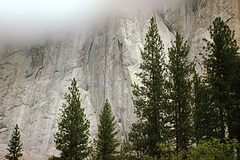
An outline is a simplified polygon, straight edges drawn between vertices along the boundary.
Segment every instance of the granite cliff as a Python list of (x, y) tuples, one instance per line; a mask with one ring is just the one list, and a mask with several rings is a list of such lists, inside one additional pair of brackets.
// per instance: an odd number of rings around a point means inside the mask
[(57, 131), (57, 120), (59, 116), (59, 111), (64, 101), (63, 97), (66, 92), (72, 78), (76, 77), (82, 98), (82, 105), (85, 109), (86, 114), (91, 123), (90, 131), (92, 136), (97, 132), (97, 128), (98, 116), (104, 103), (105, 99), (108, 99), (112, 107), (113, 113), (116, 117), (117, 122), (117, 126), (121, 131), (118, 135), (119, 139), (125, 139), (130, 128), (131, 123), (135, 121), (133, 105), (132, 101), (131, 84), (138, 81), (134, 73), (139, 72), (138, 66), (141, 61), (141, 57), (140, 52), (143, 48), (143, 44), (148, 27), (150, 18), (154, 16), (157, 22), (158, 28), (166, 49), (171, 45), (171, 40), (174, 40), (174, 34), (177, 30), (182, 33), (187, 40), (188, 38), (191, 49), (191, 55), (190, 59), (197, 55), (202, 49), (203, 44), (202, 37), (209, 37), (207, 29), (216, 17), (221, 16), (236, 32), (236, 38), (240, 43), (240, 2), (237, 0), (193, 0), (185, 4), (180, 5), (176, 8), (163, 11), (153, 11), (149, 12), (135, 11), (117, 16), (111, 17), (104, 23), (101, 24), (90, 32), (67, 36), (64, 41), (49, 40), (39, 46), (28, 46), (20, 48), (10, 47), (5, 47), (0, 49), (0, 160), (4, 157), (11, 134), (15, 124), (19, 125), (22, 138), (24, 159), (45, 159), (54, 153), (56, 153), (53, 134)]

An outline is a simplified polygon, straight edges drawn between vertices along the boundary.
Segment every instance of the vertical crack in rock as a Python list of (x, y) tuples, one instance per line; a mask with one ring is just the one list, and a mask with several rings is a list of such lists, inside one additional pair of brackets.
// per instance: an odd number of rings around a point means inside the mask
[(26, 78), (31, 77), (33, 74), (35, 77), (36, 78), (37, 77), (40, 71), (43, 67), (44, 53), (46, 52), (46, 48), (43, 46), (39, 46), (41, 47), (34, 47), (30, 49), (28, 54), (32, 57), (32, 61), (29, 69), (26, 73), (27, 73)]
[(109, 20), (107, 20), (105, 27), (105, 40), (104, 44), (105, 42), (104, 53), (104, 82), (103, 86), (104, 84), (103, 89), (103, 103), (102, 107), (104, 105), (106, 98), (106, 84), (107, 68), (107, 57), (109, 53), (109, 47), (108, 42), (109, 36), (108, 38), (109, 30)]
[(86, 63), (87, 66), (90, 60), (90, 56), (92, 49), (94, 41), (92, 41), (90, 45), (90, 47), (88, 53), (88, 57)]

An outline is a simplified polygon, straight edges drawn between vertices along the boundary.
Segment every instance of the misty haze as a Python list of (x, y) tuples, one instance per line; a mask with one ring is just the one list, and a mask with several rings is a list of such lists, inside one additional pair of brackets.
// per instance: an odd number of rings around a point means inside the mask
[(67, 0), (20, 0), (0, 1), (0, 159), (21, 159), (30, 160), (65, 159), (118, 160), (189, 159), (193, 160), (202, 159), (240, 159), (240, 61), (239, 54), (240, 32), (240, 1), (236, 0)]

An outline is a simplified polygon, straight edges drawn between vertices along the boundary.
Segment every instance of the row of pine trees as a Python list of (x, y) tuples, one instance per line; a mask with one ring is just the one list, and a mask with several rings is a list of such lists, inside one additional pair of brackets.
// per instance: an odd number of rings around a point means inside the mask
[[(97, 136), (93, 143), (93, 147), (90, 146), (89, 137), (89, 122), (86, 118), (83, 107), (81, 108), (80, 94), (76, 84), (76, 80), (73, 78), (69, 93), (65, 95), (67, 104), (63, 104), (61, 117), (58, 123), (58, 131), (54, 136), (56, 145), (56, 149), (60, 151), (60, 157), (53, 156), (48, 159), (80, 160), (88, 158), (100, 160), (127, 159), (146, 159), (150, 160), (167, 159), (174, 159), (173, 155), (182, 155), (181, 159), (195, 159), (193, 154), (189, 157), (186, 151), (190, 150), (194, 144), (197, 146), (203, 145), (203, 141), (209, 142), (214, 139), (213, 146), (225, 144), (229, 144), (229, 140), (235, 140), (240, 141), (240, 58), (238, 54), (238, 49), (237, 42), (234, 38), (234, 33), (225, 23), (221, 18), (216, 18), (209, 30), (210, 36), (210, 40), (204, 39), (206, 45), (200, 59), (195, 58), (191, 63), (190, 58), (190, 48), (188, 41), (184, 41), (181, 35), (177, 33), (171, 48), (168, 49), (168, 54), (164, 54), (164, 47), (155, 22), (154, 17), (150, 21), (150, 26), (145, 41), (144, 50), (141, 54), (143, 62), (140, 65), (141, 72), (135, 75), (140, 78), (140, 84), (133, 83), (133, 101), (135, 109), (134, 112), (138, 118), (137, 122), (133, 123), (130, 132), (126, 141), (122, 143), (120, 151), (117, 147), (121, 144), (115, 137), (118, 132), (115, 126), (115, 119), (111, 112), (110, 103), (106, 101), (99, 117), (100, 121), (98, 127), (98, 131)], [(10, 140), (9, 153), (6, 158), (13, 156), (11, 147), (13, 142), (21, 139)], [(200, 63), (203, 69), (203, 75), (197, 74), (197, 67)], [(239, 157), (239, 148), (235, 146), (235, 148), (229, 148)], [(18, 126), (16, 126), (12, 138), (16, 137)], [(201, 149), (202, 157), (205, 153)], [(17, 154), (18, 158), (23, 154)], [(229, 154), (227, 159), (231, 159)], [(212, 159), (220, 159), (216, 157)], [(237, 158), (235, 154), (233, 157)]]
[[(142, 72), (136, 75), (141, 79), (141, 85), (133, 84), (133, 89), (135, 112), (139, 120), (132, 125), (132, 129), (129, 135), (129, 140), (137, 159), (141, 159), (145, 155), (159, 159), (165, 156), (162, 151), (160, 145), (167, 146), (172, 145), (175, 147), (172, 151), (177, 154), (182, 151), (187, 150), (194, 144), (198, 144), (204, 140), (218, 139), (222, 143), (228, 139), (235, 139), (240, 140), (240, 59), (238, 52), (237, 42), (234, 38), (234, 32), (226, 25), (222, 19), (218, 17), (209, 28), (210, 40), (204, 39), (206, 46), (202, 49), (206, 52), (201, 54), (203, 62), (196, 58), (192, 62), (189, 60), (190, 54), (190, 48), (188, 41), (184, 41), (180, 34), (176, 33), (175, 41), (172, 43), (172, 47), (168, 49), (167, 57), (164, 52), (164, 47), (155, 22), (152, 17), (151, 24), (148, 32), (146, 36), (146, 41), (143, 52), (141, 53), (143, 61), (140, 66)], [(197, 73), (197, 65), (203, 66), (203, 76)], [(186, 154), (182, 159), (187, 159)], [(169, 59), (167, 63), (164, 60)]]
[[(164, 157), (163, 152), (159, 146), (162, 145), (166, 147), (170, 145), (174, 146), (173, 151), (177, 154), (182, 151), (187, 150), (194, 144), (198, 144), (204, 140), (209, 140), (215, 138), (222, 142), (234, 139), (240, 140), (240, 58), (238, 54), (238, 49), (237, 42), (234, 38), (234, 34), (221, 18), (216, 18), (209, 30), (211, 40), (203, 39), (207, 45), (202, 49), (206, 52), (199, 55), (202, 55), (203, 62), (196, 58), (191, 63), (189, 59), (190, 47), (187, 41), (184, 41), (180, 34), (176, 33), (175, 41), (172, 43), (172, 47), (168, 49), (167, 57), (164, 52), (164, 47), (158, 32), (157, 25), (152, 17), (150, 27), (146, 37), (146, 41), (143, 52), (141, 53), (143, 61), (140, 66), (142, 72), (136, 75), (141, 79), (141, 85), (133, 84), (133, 89), (135, 112), (139, 120), (132, 125), (132, 129), (129, 135), (129, 140), (137, 159), (143, 158), (145, 154), (158, 159)], [(198, 75), (196, 66), (200, 63), (203, 68), (203, 75)], [(186, 154), (182, 159), (187, 159)], [(167, 63), (164, 60), (169, 59)]]

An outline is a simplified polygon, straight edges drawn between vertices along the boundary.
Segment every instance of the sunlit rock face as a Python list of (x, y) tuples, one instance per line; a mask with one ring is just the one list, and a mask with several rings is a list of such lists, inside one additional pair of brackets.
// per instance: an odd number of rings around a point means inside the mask
[(131, 84), (134, 82), (139, 83), (134, 73), (139, 72), (139, 65), (141, 62), (141, 57), (140, 53), (143, 47), (145, 37), (149, 24), (149, 19), (153, 16), (155, 17), (166, 51), (174, 37), (175, 32), (178, 31), (188, 40), (191, 47), (191, 54), (190, 59), (194, 58), (201, 51), (204, 44), (201, 39), (209, 36), (207, 29), (217, 16), (221, 16), (236, 32), (236, 38), (240, 41), (239, 18), (240, 5), (238, 0), (192, 0), (175, 8), (163, 11), (147, 12), (134, 12), (112, 17), (90, 32), (84, 33), (77, 35), (70, 35), (63, 41), (50, 40), (38, 46), (28, 46), (21, 48), (7, 47), (0, 49), (0, 160), (7, 153), (6, 149), (12, 133), (15, 124), (18, 124), (21, 132), (21, 141), (23, 144), (23, 150), (24, 159), (39, 160), (47, 159), (50, 155), (59, 153), (55, 150), (54, 138), (53, 135), (57, 129), (57, 120), (60, 114), (59, 110), (64, 102), (64, 95), (67, 91), (71, 83), (71, 79), (75, 77), (77, 80), (78, 87), (81, 93), (82, 105), (91, 124), (90, 131), (91, 135), (91, 139), (96, 135), (97, 131), (98, 116), (106, 99), (108, 99), (112, 107), (112, 112), (116, 116), (117, 126), (120, 131), (118, 135), (119, 140), (125, 139), (130, 130), (130, 126), (136, 119), (134, 113)]

